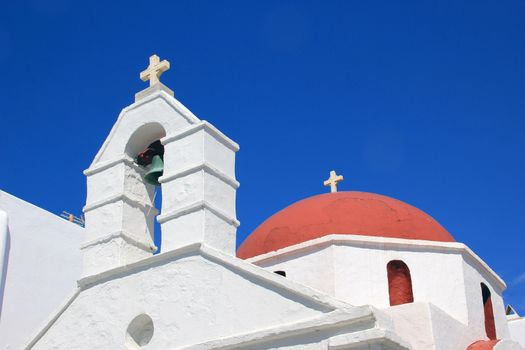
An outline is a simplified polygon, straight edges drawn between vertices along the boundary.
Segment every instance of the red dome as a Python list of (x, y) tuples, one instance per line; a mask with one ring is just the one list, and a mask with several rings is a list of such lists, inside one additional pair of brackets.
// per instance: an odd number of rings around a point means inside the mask
[(392, 198), (376, 194), (360, 192), (338, 192), (313, 196), (295, 203), (273, 215), (259, 226), (243, 243), (237, 251), (238, 257), (245, 259), (311, 240), (331, 234), (347, 234), (411, 239), (450, 242), (454, 242), (454, 238), (438, 223), (426, 213), (408, 204)]
[(492, 350), (499, 341), (500, 340), (481, 340), (473, 343), (467, 347), (467, 350)]

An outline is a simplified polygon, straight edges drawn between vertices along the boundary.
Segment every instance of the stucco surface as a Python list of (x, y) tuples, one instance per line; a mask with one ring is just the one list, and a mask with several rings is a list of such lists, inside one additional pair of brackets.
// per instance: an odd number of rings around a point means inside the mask
[[(235, 153), (240, 147), (209, 123), (199, 119), (171, 95), (160, 89), (148, 94), (122, 110), (116, 122), (90, 166), (84, 173), (87, 177), (87, 197), (84, 209), (89, 240), (82, 246), (84, 261), (83, 275), (87, 276), (149, 257), (156, 249), (153, 244), (154, 216), (160, 211), (156, 219), (161, 225), (162, 251), (173, 250), (188, 244), (202, 242), (231, 255), (235, 254), (235, 233), (239, 223), (236, 217), (236, 190), (239, 185), (235, 178)], [(145, 182), (144, 178), (147, 168), (137, 165), (134, 160), (139, 152), (155, 141), (160, 141), (164, 147), (163, 162), (163, 175), (158, 179), (162, 186), (157, 188)], [(162, 208), (154, 208), (155, 190), (162, 193)]]
[(479, 332), (470, 328), (469, 326), (458, 321), (442, 310), (431, 303), (427, 302), (416, 302), (383, 309), (392, 318), (395, 330), (400, 336), (406, 338), (414, 349), (422, 350), (459, 349), (464, 349), (475, 340), (479, 338)]
[[(454, 242), (429, 242), (413, 240), (345, 235), (331, 235), (248, 260), (270, 271), (281, 270), (286, 271), (287, 278), (321, 291), (353, 305), (372, 305), (382, 309), (394, 318), (397, 331), (417, 349), (450, 349), (460, 346), (464, 348), (474, 341), (486, 337), (480, 283), (486, 284), (491, 289), (498, 338), (509, 338), (501, 294), (505, 286), (497, 276), (462, 244)], [(387, 264), (393, 260), (400, 260), (407, 264), (411, 275), (415, 303), (389, 307)]]
[(468, 323), (468, 312), (463, 271), (463, 255), (447, 252), (431, 251), (412, 244), (408, 239), (393, 248), (385, 249), (379, 242), (361, 238), (357, 241), (339, 242), (328, 247), (322, 245), (291, 253), (285, 253), (263, 260), (258, 264), (269, 270), (285, 270), (288, 278), (308, 286), (325, 292), (352, 305), (372, 305), (379, 308), (385, 308), (389, 306), (387, 263), (392, 260), (401, 260), (406, 263), (411, 273), (414, 301), (432, 302), (458, 320), (466, 324)]
[(524, 348), (525, 348), (525, 318), (521, 318), (512, 320), (508, 322), (509, 331), (510, 333), (510, 337), (517, 342)]
[(484, 308), (480, 283), (484, 283), (489, 289), (491, 293), (491, 298), (496, 331), (496, 339), (510, 338), (505, 312), (505, 307), (502, 295), (503, 291), (483, 269), (473, 263), (472, 259), (466, 259), (463, 261), (464, 287), (466, 297), (468, 312), (468, 323), (470, 327), (477, 330), (481, 335), (479, 339), (486, 337), (485, 324)]
[(518, 343), (513, 340), (507, 339), (502, 339), (498, 341), (494, 347), (494, 350), (523, 350), (524, 348)]
[(132, 273), (123, 273), (101, 281), (83, 290), (33, 348), (36, 349), (125, 349), (125, 332), (128, 325), (137, 315), (146, 314), (154, 321), (154, 335), (147, 349), (174, 349), (208, 341), (276, 327), (280, 324), (285, 325), (314, 319), (333, 310), (330, 306), (299, 295), (260, 280), (249, 274), (243, 274), (197, 255), (187, 255), (165, 263), (147, 265)]
[(309, 287), (323, 292), (331, 296), (335, 296), (334, 263), (334, 246), (320, 246), (293, 254), (286, 255), (273, 259), (269, 259), (256, 264), (270, 271), (285, 271), (287, 279), (300, 283)]
[(4, 192), (0, 191), (0, 209), (7, 214), (8, 221), (4, 260), (5, 275), (3, 295), (0, 294), (1, 311), (0, 318), (0, 349), (19, 350), (35, 332), (76, 288), (76, 282), (81, 272), (81, 256), (79, 247), (84, 237), (84, 230), (80, 227)]

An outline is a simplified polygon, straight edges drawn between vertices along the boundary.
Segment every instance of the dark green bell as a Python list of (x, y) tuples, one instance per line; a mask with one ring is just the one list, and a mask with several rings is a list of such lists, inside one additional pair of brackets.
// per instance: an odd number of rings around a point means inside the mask
[(150, 168), (146, 174), (145, 177), (145, 181), (151, 185), (160, 186), (160, 184), (158, 181), (159, 177), (162, 176), (163, 172), (163, 162), (162, 158), (158, 155), (155, 155), (152, 159)]

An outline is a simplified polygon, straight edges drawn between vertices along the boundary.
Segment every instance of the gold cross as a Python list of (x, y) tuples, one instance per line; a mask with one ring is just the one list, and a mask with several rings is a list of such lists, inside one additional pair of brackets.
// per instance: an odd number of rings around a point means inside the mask
[(342, 181), (343, 181), (344, 177), (340, 175), (336, 175), (336, 172), (332, 170), (330, 173), (330, 177), (326, 180), (324, 182), (324, 186), (330, 186), (331, 188), (331, 193), (333, 193), (337, 192), (337, 184)]
[(170, 63), (166, 60), (160, 61), (159, 56), (155, 55), (150, 56), (149, 61), (149, 65), (146, 70), (142, 71), (140, 74), (140, 78), (143, 82), (149, 80), (151, 86), (152, 86), (160, 82), (159, 79), (163, 72), (167, 71), (170, 67)]

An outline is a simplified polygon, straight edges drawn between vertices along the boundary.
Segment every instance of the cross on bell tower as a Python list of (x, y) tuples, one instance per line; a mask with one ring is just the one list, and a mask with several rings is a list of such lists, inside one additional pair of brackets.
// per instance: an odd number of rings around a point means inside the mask
[(330, 186), (331, 190), (331, 193), (333, 193), (337, 192), (337, 184), (342, 181), (344, 179), (342, 175), (337, 175), (335, 171), (332, 170), (330, 173), (330, 177), (326, 180), (323, 182), (324, 186)]
[(155, 55), (150, 56), (149, 61), (149, 65), (146, 70), (142, 71), (140, 74), (140, 78), (143, 82), (149, 80), (150, 84), (150, 88), (161, 81), (159, 79), (163, 72), (169, 70), (170, 66), (169, 61), (165, 60), (160, 61), (159, 56)]
[(172, 96), (174, 96), (173, 91), (160, 82), (160, 77), (162, 73), (170, 69), (170, 62), (166, 60), (160, 60), (159, 56), (153, 54), (149, 59), (149, 64), (147, 68), (139, 74), (142, 81), (149, 81), (149, 87), (135, 94), (135, 101), (141, 100), (146, 97), (159, 91), (163, 91)]

